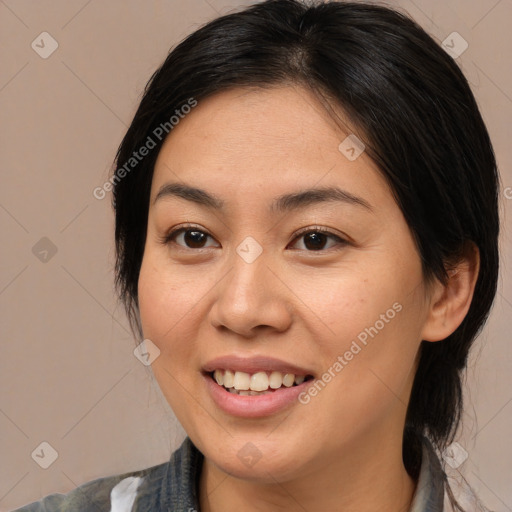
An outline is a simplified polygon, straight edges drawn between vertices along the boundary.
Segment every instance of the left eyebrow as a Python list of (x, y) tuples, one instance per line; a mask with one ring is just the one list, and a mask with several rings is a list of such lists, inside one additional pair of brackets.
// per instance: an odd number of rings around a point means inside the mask
[[(340, 202), (348, 204), (360, 206), (372, 212), (373, 208), (366, 200), (337, 187), (324, 187), (299, 191), (282, 195), (274, 199), (270, 206), (270, 212), (285, 212), (304, 208), (311, 205), (327, 202)], [(154, 199), (153, 204), (165, 197), (178, 197), (195, 203), (211, 209), (222, 210), (226, 203), (220, 198), (202, 189), (181, 183), (167, 183), (162, 186)]]
[(337, 187), (325, 187), (323, 188), (316, 188), (283, 195), (276, 198), (270, 207), (271, 211), (289, 211), (304, 208), (310, 205), (325, 202), (339, 202), (361, 206), (370, 211), (373, 212), (371, 205), (364, 199)]

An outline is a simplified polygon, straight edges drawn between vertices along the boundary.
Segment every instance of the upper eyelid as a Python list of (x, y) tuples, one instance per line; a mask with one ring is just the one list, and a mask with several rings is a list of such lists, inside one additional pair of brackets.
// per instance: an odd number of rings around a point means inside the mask
[(318, 232), (341, 239), (343, 239), (348, 238), (340, 234), (338, 234), (334, 232), (329, 228), (324, 227), (320, 226), (310, 226), (312, 227), (302, 228), (296, 232), (294, 234), (295, 237), (310, 233), (311, 232)]
[(206, 230), (199, 226), (193, 225), (184, 225), (177, 227), (173, 228), (167, 231), (163, 238), (166, 241), (170, 240), (172, 236), (173, 238), (185, 231), (192, 230), (200, 231), (213, 239), (216, 239), (213, 235)]

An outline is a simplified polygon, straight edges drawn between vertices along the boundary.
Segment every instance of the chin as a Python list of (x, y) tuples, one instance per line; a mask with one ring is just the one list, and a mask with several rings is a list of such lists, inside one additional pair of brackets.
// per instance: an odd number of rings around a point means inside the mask
[(300, 474), (302, 465), (299, 461), (297, 450), (297, 444), (290, 446), (290, 451), (287, 451), (287, 446), (277, 437), (271, 441), (264, 434), (258, 438), (262, 440), (256, 440), (257, 436), (243, 436), (232, 439), (227, 447), (225, 442), (212, 443), (211, 438), (209, 438), (203, 454), (216, 466), (224, 472), (236, 478), (253, 482), (274, 484), (278, 481), (283, 482), (296, 478)]

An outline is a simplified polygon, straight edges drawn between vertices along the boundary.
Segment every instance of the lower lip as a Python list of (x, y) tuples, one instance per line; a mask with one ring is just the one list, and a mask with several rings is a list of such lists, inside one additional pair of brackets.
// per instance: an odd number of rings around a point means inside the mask
[(299, 403), (298, 396), (310, 385), (311, 380), (306, 381), (299, 385), (288, 387), (282, 387), (275, 391), (267, 394), (250, 396), (244, 395), (238, 395), (227, 391), (224, 387), (219, 385), (208, 375), (203, 375), (209, 392), (212, 398), (218, 407), (230, 415), (247, 418), (256, 418), (268, 416), (281, 411), (289, 407), (293, 404)]

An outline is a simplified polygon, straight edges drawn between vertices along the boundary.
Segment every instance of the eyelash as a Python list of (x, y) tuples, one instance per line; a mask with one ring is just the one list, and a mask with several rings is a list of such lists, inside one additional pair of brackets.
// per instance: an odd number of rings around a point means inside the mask
[[(299, 237), (314, 233), (320, 233), (326, 235), (331, 238), (336, 240), (338, 246), (344, 246), (348, 244), (348, 241), (326, 229), (319, 226), (313, 226), (299, 231), (300, 232), (295, 233), (292, 242), (295, 242)], [(183, 232), (189, 231), (198, 231), (208, 236), (213, 239), (213, 236), (199, 226), (191, 224), (183, 225), (169, 232), (161, 239), (161, 243), (165, 245), (169, 245), (177, 235)], [(184, 250), (198, 251), (204, 249), (208, 249), (212, 247), (205, 247), (197, 249), (191, 248), (174, 243)], [(316, 251), (312, 250), (306, 250), (306, 252), (315, 253), (319, 252), (319, 253), (331, 250), (333, 247), (326, 249), (320, 249)]]

